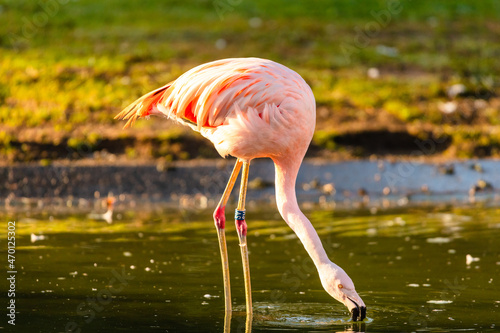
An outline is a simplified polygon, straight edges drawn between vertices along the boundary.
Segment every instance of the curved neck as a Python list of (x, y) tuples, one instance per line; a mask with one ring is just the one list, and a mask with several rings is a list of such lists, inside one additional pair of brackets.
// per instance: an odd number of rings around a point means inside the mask
[(301, 211), (297, 202), (295, 188), (296, 179), (300, 165), (300, 160), (298, 164), (293, 158), (287, 159), (274, 160), (276, 171), (275, 182), (277, 206), (282, 217), (296, 234), (301, 241), (305, 248), (317, 267), (323, 264), (331, 262), (328, 257), (323, 247), (320, 239), (312, 224)]

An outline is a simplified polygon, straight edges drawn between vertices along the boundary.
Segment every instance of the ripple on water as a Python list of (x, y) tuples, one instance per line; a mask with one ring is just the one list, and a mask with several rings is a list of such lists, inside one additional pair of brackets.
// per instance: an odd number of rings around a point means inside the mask
[[(293, 329), (300, 328), (328, 329), (334, 326), (350, 323), (353, 323), (346, 311), (342, 310), (338, 307), (339, 311), (334, 312), (331, 307), (327, 306), (323, 303), (282, 303), (278, 304), (260, 303), (254, 303), (254, 321), (258, 326), (275, 327), (288, 327)], [(371, 318), (366, 318), (363, 323), (369, 323), (373, 321)]]

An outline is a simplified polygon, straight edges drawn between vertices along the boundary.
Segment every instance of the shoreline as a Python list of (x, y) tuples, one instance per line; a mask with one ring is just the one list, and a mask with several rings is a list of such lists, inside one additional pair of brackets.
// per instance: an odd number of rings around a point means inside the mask
[[(217, 159), (173, 162), (166, 165), (150, 163), (131, 163), (124, 165), (91, 165), (86, 163), (54, 164), (47, 166), (27, 164), (0, 167), (0, 177), (6, 180), (0, 187), (0, 210), (38, 211), (48, 207), (80, 208), (85, 211), (91, 208), (100, 208), (106, 197), (111, 194), (117, 198), (117, 209), (162, 205), (166, 207), (193, 209), (214, 207), (223, 191), (232, 168), (234, 159)], [(297, 179), (297, 197), (303, 207), (322, 207), (369, 208), (399, 207), (415, 205), (486, 202), (496, 205), (500, 204), (500, 175), (495, 171), (500, 169), (500, 159), (457, 160), (444, 163), (419, 160), (392, 161), (383, 159), (371, 159), (343, 161), (333, 161), (317, 158), (304, 160)], [(249, 205), (274, 204), (274, 165), (270, 159), (254, 160), (250, 169), (248, 198)]]

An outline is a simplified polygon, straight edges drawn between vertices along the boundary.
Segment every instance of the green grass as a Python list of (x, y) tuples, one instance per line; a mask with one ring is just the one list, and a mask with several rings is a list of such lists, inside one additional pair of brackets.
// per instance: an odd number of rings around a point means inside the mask
[[(0, 129), (15, 137), (19, 145), (0, 140), (1, 149), (16, 157), (15, 148), (32, 139), (34, 130), (45, 130), (44, 142), (66, 141), (70, 148), (88, 139), (74, 134), (90, 128), (105, 139), (114, 139), (121, 124), (113, 120), (114, 115), (140, 95), (178, 77), (183, 71), (203, 62), (226, 57), (257, 56), (282, 62), (302, 74), (312, 87), (318, 103), (318, 128), (326, 133), (339, 133), (359, 130), (365, 122), (385, 129), (397, 123), (413, 131), (426, 128), (440, 131), (443, 124), (449, 124), (455, 133), (486, 132), (499, 127), (500, 45), (500, 2), (493, 0), (430, 1), (328, 0), (314, 1), (213, 0), (203, 1), (132, 1), (48, 0), (37, 2), (6, 0), (0, 7)], [(444, 115), (437, 106), (449, 100), (446, 94), (448, 87), (457, 83), (465, 84), (467, 92), (455, 99), (459, 107), (453, 116)], [(164, 133), (176, 128), (168, 123), (140, 122), (129, 134), (140, 137), (145, 130), (162, 142)], [(457, 157), (470, 150), (459, 148), (476, 143), (465, 135), (453, 134)], [(170, 150), (160, 145), (160, 151), (143, 154), (135, 146), (128, 150), (127, 156), (155, 158)], [(369, 67), (379, 68), (381, 77), (370, 80), (365, 73)], [(469, 111), (479, 97), (487, 102), (481, 109)], [(332, 150), (342, 149), (338, 145), (320, 144), (323, 149)], [(197, 153), (191, 149), (180, 158), (197, 157)], [(187, 130), (174, 129), (177, 134), (187, 135)]]

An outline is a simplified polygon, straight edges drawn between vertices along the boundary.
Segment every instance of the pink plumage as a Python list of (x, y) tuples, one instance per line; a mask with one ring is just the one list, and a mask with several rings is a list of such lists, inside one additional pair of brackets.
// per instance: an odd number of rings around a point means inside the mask
[(114, 118), (129, 119), (124, 127), (129, 127), (138, 118), (150, 115), (162, 115), (189, 126), (210, 140), (222, 156), (232, 155), (238, 158), (225, 191), (214, 213), (214, 218), (219, 238), (223, 270), (226, 310), (230, 313), (232, 304), (229, 288), (229, 272), (225, 236), (225, 206), (240, 170), (243, 166), (236, 222), (243, 262), (247, 305), (247, 320), (251, 319), (252, 309), (249, 266), (246, 240), (247, 228), (244, 216), (244, 209), (250, 159), (268, 157), (274, 161), (276, 168), (276, 200), (280, 214), (299, 238), (316, 266), (323, 286), (330, 295), (348, 307), (354, 320), (364, 320), (366, 313), (365, 304), (356, 292), (352, 281), (342, 268), (330, 261), (312, 224), (300, 210), (296, 199), (295, 186), (297, 174), (314, 132), (316, 112), (314, 96), (310, 88), (299, 74), (280, 64), (269, 60), (254, 58), (237, 58), (220, 60), (198, 66), (181, 75), (178, 79), (139, 98)]
[(176, 80), (140, 98), (115, 117), (129, 120), (125, 127), (131, 126), (137, 118), (149, 115), (163, 115), (190, 126), (211, 141), (222, 156), (230, 155), (241, 158), (248, 159), (259, 157), (270, 157), (280, 154), (290, 146), (300, 144), (292, 139), (296, 134), (308, 146), (314, 132), (315, 116), (315, 102), (311, 89), (297, 73), (282, 65), (269, 60), (254, 58), (237, 58), (220, 60), (198, 66), (186, 72)]

